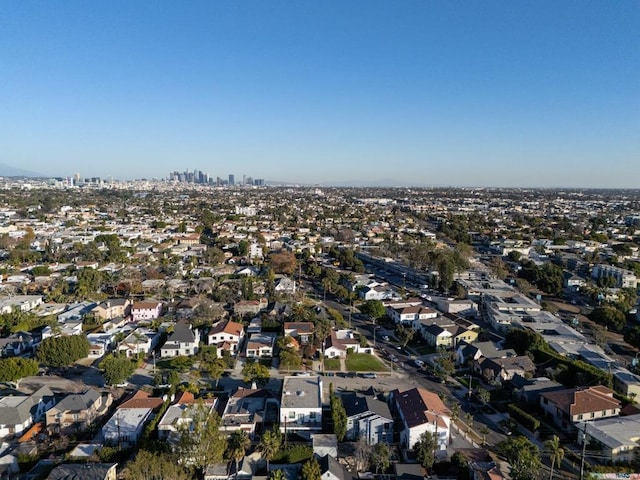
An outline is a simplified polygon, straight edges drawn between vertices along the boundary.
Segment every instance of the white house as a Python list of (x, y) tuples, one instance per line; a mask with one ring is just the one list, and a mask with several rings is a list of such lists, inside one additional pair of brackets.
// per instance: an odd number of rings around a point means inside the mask
[(280, 419), (280, 429), (282, 433), (294, 432), (302, 435), (321, 432), (322, 426), (323, 390), (321, 376), (285, 376), (283, 382), (283, 389), (281, 398)]
[(368, 395), (361, 395), (354, 392), (342, 392), (341, 399), (347, 415), (347, 428), (346, 439), (353, 441), (362, 438), (370, 445), (381, 443), (393, 443), (394, 422), (388, 406), (385, 402)]
[(199, 348), (200, 334), (199, 330), (192, 330), (191, 326), (180, 322), (175, 324), (174, 331), (170, 335), (165, 343), (161, 348), (161, 357), (163, 358), (179, 356), (186, 356), (196, 354)]
[(271, 358), (273, 355), (273, 351), (277, 334), (269, 332), (270, 333), (256, 333), (249, 336), (246, 347), (246, 357), (255, 359), (264, 358)]
[(423, 433), (428, 431), (436, 437), (439, 451), (446, 450), (449, 441), (451, 420), (449, 411), (437, 394), (418, 387), (402, 392), (396, 390), (392, 392), (392, 401), (399, 416), (402, 427), (400, 433), (400, 442), (404, 448), (412, 448)]
[(32, 425), (41, 419), (47, 411), (55, 405), (55, 398), (53, 392), (47, 387), (43, 387), (30, 395), (9, 395), (0, 397), (0, 439), (4, 438), (10, 435), (20, 436)]
[(140, 327), (136, 329), (132, 332), (122, 341), (118, 347), (118, 352), (120, 353), (124, 352), (127, 357), (137, 356), (139, 354), (149, 355), (157, 345), (161, 337), (160, 333), (154, 330)]
[(218, 357), (222, 357), (223, 351), (228, 351), (233, 357), (238, 353), (240, 345), (244, 337), (244, 328), (242, 324), (234, 321), (228, 321), (224, 322), (219, 322), (212, 326), (208, 334), (208, 344), (217, 346), (217, 353)]
[(124, 447), (131, 447), (137, 444), (144, 430), (145, 425), (152, 415), (153, 410), (150, 408), (119, 408), (103, 427), (101, 431), (104, 443)]
[(139, 302), (134, 302), (131, 308), (131, 313), (132, 321), (135, 322), (142, 320), (152, 320), (156, 319), (160, 317), (162, 312), (162, 303), (154, 301), (141, 301)]
[(387, 307), (387, 313), (394, 323), (409, 326), (415, 330), (420, 329), (420, 322), (429, 319), (434, 319), (438, 317), (438, 312), (430, 308), (419, 305), (411, 305), (409, 306), (391, 306)]

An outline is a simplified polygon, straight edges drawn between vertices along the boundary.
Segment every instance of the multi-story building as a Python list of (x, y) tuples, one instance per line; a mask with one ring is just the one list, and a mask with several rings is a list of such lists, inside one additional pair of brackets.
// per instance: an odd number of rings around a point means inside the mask
[(598, 280), (604, 278), (612, 278), (616, 281), (615, 287), (620, 288), (636, 288), (638, 282), (637, 278), (633, 272), (614, 266), (602, 264), (599, 264), (594, 266), (591, 274), (592, 278)]
[(322, 427), (323, 390), (321, 376), (285, 376), (283, 382), (283, 389), (281, 398), (280, 419), (280, 430), (284, 433), (297, 433), (303, 435), (321, 432)]

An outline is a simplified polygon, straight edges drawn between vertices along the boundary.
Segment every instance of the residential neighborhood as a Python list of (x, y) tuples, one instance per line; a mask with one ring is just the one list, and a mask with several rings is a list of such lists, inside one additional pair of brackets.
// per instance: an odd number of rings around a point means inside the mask
[(374, 478), (516, 479), (531, 465), (540, 478), (586, 479), (585, 473), (639, 472), (640, 328), (637, 279), (640, 274), (640, 196), (634, 191), (499, 189), (389, 189), (206, 185), (172, 180), (101, 183), (74, 187), (55, 179), (27, 180), (0, 179), (0, 479), (99, 478), (143, 478), (144, 469), (167, 469), (167, 478), (307, 478), (312, 468), (328, 479)]

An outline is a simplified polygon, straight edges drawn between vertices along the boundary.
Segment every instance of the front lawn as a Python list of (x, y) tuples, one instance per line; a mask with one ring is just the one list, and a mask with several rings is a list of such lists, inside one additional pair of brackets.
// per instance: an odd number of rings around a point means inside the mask
[(364, 353), (349, 353), (346, 358), (346, 369), (349, 371), (359, 371), (374, 372), (387, 370), (383, 364), (373, 355)]
[(340, 359), (336, 358), (328, 358), (324, 360), (324, 367), (325, 371), (337, 371), (341, 370)]

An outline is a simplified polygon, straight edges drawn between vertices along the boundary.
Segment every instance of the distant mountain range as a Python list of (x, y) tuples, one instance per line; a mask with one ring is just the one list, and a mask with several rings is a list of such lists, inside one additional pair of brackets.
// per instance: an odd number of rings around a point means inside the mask
[(43, 174), (23, 169), (0, 163), (0, 176), (13, 177), (46, 177)]

